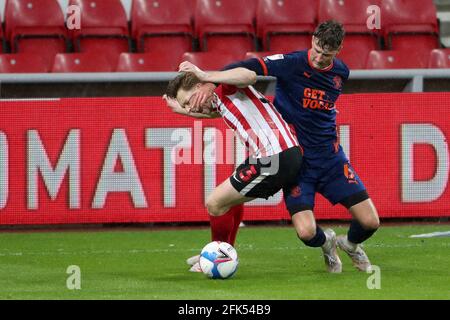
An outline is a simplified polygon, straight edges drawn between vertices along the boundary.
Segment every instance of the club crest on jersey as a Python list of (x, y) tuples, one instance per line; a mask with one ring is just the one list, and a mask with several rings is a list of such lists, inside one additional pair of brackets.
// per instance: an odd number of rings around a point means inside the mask
[(333, 78), (334, 88), (338, 89), (338, 90), (342, 88), (342, 78), (340, 76), (336, 76)]
[(299, 186), (295, 186), (295, 187), (291, 189), (290, 195), (295, 198), (299, 197), (301, 194), (301, 188)]
[(354, 183), (358, 184), (358, 181), (356, 180), (356, 176), (353, 170), (349, 164), (347, 163), (345, 164), (344, 165), (344, 174), (348, 181), (348, 183)]

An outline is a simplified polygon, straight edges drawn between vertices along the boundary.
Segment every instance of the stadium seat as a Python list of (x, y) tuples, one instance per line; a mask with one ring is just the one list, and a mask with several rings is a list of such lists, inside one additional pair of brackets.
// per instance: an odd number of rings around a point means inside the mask
[(236, 57), (243, 56), (247, 51), (256, 51), (256, 39), (253, 24), (256, 7), (256, 2), (252, 1), (246, 2), (227, 0), (197, 0), (197, 4), (195, 16), (196, 31), (200, 44), (201, 51), (212, 51), (219, 52), (234, 53)]
[(187, 0), (134, 0), (132, 7), (132, 33), (133, 37), (137, 42), (139, 52), (158, 52), (172, 57), (177, 60), (181, 57), (184, 52), (193, 51), (193, 28), (191, 22), (191, 11), (188, 9)]
[(260, 0), (258, 5), (256, 17), (257, 31), (257, 35), (262, 39), (263, 45), (263, 49), (267, 51), (282, 51), (287, 52), (297, 50), (302, 50), (311, 46), (311, 36), (314, 31), (317, 20), (317, 4), (316, 0)]
[(56, 53), (66, 52), (68, 35), (64, 20), (64, 15), (57, 0), (9, 0), (6, 2), (5, 15), (5, 28), (6, 38), (11, 44), (12, 53), (30, 53), (39, 54), (50, 63), (52, 62)]
[(120, 0), (70, 0), (69, 5), (76, 5), (80, 7), (81, 11), (81, 29), (73, 32), (74, 49), (78, 52), (104, 52), (113, 65), (117, 64), (120, 53), (125, 52), (129, 52), (130, 48), (130, 41), (127, 18), (125, 10)]
[(401, 69), (416, 68), (418, 69), (423, 68), (427, 68), (428, 62), (428, 54), (424, 54), (423, 52), (399, 51), (390, 50), (384, 51), (377, 51), (375, 50), (370, 52), (367, 62), (366, 69)]
[(346, 36), (344, 41), (342, 50), (340, 52), (337, 57), (342, 60), (343, 60), (350, 69), (364, 69), (366, 65), (367, 57), (371, 51), (379, 49), (371, 36), (363, 35), (352, 35), (348, 37)]
[(343, 24), (346, 32), (343, 48), (338, 56), (352, 69), (364, 69), (369, 51), (381, 49), (380, 42), (381, 30), (369, 30), (367, 26), (367, 18), (368, 20), (367, 8), (372, 5), (376, 5), (380, 6), (380, 0), (320, 0), (318, 15), (319, 23), (332, 19), (335, 19)]
[(437, 17), (436, 8), (432, 0), (411, 1), (405, 0), (383, 0), (381, 9), (383, 14), (382, 20), (386, 43), (388, 48), (394, 50), (402, 50), (429, 51), (435, 48), (439, 48), (439, 43)]
[(77, 53), (57, 54), (55, 57), (54, 63), (52, 68), (52, 72), (56, 73), (77, 72), (113, 72), (114, 68), (106, 57), (94, 52), (88, 53)]
[(50, 65), (41, 56), (30, 53), (20, 53), (18, 54), (4, 54), (0, 55), (0, 73), (46, 73), (50, 71)]
[(116, 72), (150, 72), (177, 71), (179, 65), (181, 61), (181, 54), (177, 60), (160, 53), (122, 53), (120, 56)]
[[(3, 52), (3, 50), (5, 47), (5, 36), (3, 32), (3, 28), (0, 26), (0, 52)], [(1, 16), (1, 11), (0, 14)]]
[(450, 68), (450, 49), (435, 49), (430, 52), (429, 62), (428, 67), (431, 68)]
[(241, 60), (235, 58), (235, 55), (227, 53), (213, 52), (188, 52), (183, 55), (182, 60), (191, 62), (196, 65), (200, 68), (204, 70), (221, 70), (225, 66), (237, 60)]

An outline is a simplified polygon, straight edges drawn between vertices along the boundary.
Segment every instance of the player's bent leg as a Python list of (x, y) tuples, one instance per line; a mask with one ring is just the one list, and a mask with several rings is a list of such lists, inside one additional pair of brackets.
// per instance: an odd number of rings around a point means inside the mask
[(206, 201), (206, 205), (208, 212), (211, 216), (220, 216), (224, 214), (229, 211), (231, 207), (247, 202), (254, 200), (254, 198), (246, 197), (238, 192), (232, 185), (228, 179), (227, 179), (213, 190), (213, 191), (208, 197)]
[(253, 200), (253, 198), (246, 197), (236, 191), (228, 179), (217, 187), (208, 198), (206, 205), (210, 216), (211, 234), (212, 241), (221, 241), (229, 243), (233, 246), (238, 230), (238, 225), (240, 224), (242, 217), (242, 203)]
[[(292, 215), (292, 222), (297, 233), (298, 238), (306, 244), (310, 242), (316, 235), (316, 224), (314, 216), (312, 210), (305, 210)], [(317, 239), (317, 245), (313, 244), (308, 246), (316, 247), (322, 246), (325, 241), (325, 238), (319, 235), (319, 239)]]
[(316, 225), (313, 213), (311, 210), (305, 210), (292, 215), (292, 221), (298, 236), (305, 245), (312, 247), (321, 247), (323, 252), (325, 264), (329, 273), (338, 273), (342, 272), (342, 264), (337, 252), (336, 233), (330, 229), (323, 231), (320, 227)]
[(364, 229), (369, 230), (378, 230), (380, 223), (378, 213), (371, 199), (370, 198), (352, 206), (349, 210), (352, 215), (359, 223)]
[(377, 211), (373, 203), (370, 198), (369, 198), (350, 207), (349, 210), (353, 217), (347, 236), (341, 236), (337, 238), (338, 247), (349, 255), (352, 260), (353, 265), (360, 271), (366, 271), (371, 270), (371, 263), (366, 253), (362, 248), (361, 243), (368, 239), (375, 233), (379, 226), (379, 219)]

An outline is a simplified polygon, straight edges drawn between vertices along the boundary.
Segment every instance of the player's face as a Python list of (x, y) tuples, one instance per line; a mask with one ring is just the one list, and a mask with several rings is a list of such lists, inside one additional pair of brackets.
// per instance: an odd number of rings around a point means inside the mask
[(312, 46), (310, 58), (312, 63), (315, 68), (322, 69), (326, 68), (331, 65), (332, 62), (335, 56), (339, 53), (340, 49), (336, 50), (329, 50), (321, 47), (318, 43), (318, 39), (313, 36), (312, 42)]
[(179, 103), (183, 108), (191, 110), (193, 112), (201, 112), (206, 109), (211, 108), (211, 102), (213, 98), (213, 94), (211, 93), (206, 99), (205, 103), (202, 104), (199, 109), (193, 109), (193, 102), (198, 94), (201, 94), (200, 87), (201, 89), (202, 84), (197, 84), (193, 89), (187, 90), (180, 89), (177, 95), (177, 99)]

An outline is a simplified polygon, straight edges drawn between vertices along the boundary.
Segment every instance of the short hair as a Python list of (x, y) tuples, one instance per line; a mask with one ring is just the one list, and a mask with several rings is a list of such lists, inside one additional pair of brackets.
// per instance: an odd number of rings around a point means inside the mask
[(166, 90), (166, 95), (171, 98), (176, 98), (179, 90), (181, 89), (185, 90), (189, 90), (191, 89), (197, 84), (201, 82), (200, 80), (194, 73), (190, 72), (186, 72), (182, 73), (172, 80), (169, 83)]
[(330, 50), (337, 50), (341, 45), (345, 36), (345, 32), (344, 28), (342, 24), (334, 20), (327, 20), (329, 21), (322, 22), (316, 29), (313, 34), (318, 40), (319, 46), (325, 49)]

